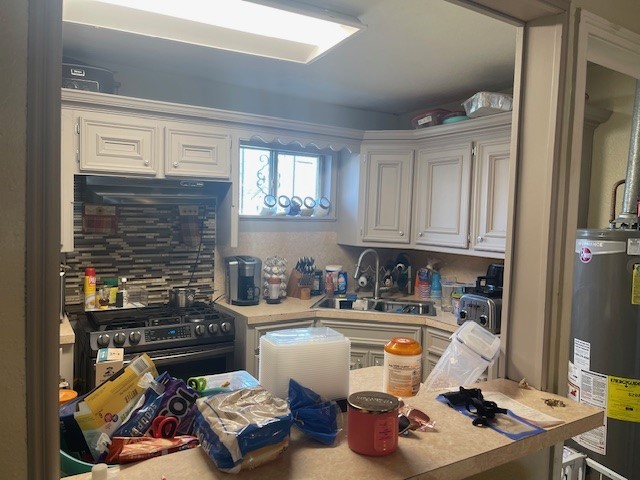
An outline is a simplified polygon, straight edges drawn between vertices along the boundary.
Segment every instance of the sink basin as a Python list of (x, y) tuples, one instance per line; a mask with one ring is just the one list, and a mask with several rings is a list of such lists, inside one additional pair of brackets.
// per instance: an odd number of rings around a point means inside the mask
[(375, 305), (374, 310), (383, 312), (404, 314), (423, 315), (436, 316), (436, 311), (434, 303), (429, 301), (392, 300), (380, 300)]
[(345, 309), (346, 310), (373, 310), (376, 305), (376, 301), (371, 298), (359, 298), (355, 300), (352, 300), (344, 298), (335, 298), (324, 298), (313, 304), (311, 308)]
[(391, 313), (436, 316), (436, 310), (433, 302), (425, 301), (418, 301), (395, 299), (396, 300), (384, 299), (375, 300), (371, 298), (359, 298), (355, 300), (333, 297), (335, 298), (322, 298), (310, 308), (340, 309), (345, 310), (373, 311)]

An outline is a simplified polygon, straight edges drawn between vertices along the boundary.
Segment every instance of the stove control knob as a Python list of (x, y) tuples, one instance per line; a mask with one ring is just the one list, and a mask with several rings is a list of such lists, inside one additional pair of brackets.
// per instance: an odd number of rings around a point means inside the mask
[(126, 335), (124, 333), (120, 332), (119, 332), (114, 335), (114, 340), (113, 338), (114, 343), (116, 346), (120, 346), (124, 345), (126, 339)]
[(108, 346), (110, 342), (110, 338), (108, 334), (100, 334), (97, 339), (97, 343), (99, 347), (106, 347)]
[(487, 326), (488, 320), (487, 315), (480, 315), (479, 317), (479, 321), (480, 325), (485, 326)]
[(217, 333), (219, 329), (219, 326), (215, 323), (211, 323), (208, 325), (208, 329), (209, 333), (213, 335)]
[(459, 313), (460, 320), (461, 319), (465, 319), (467, 316), (467, 312), (465, 310), (461, 310)]
[(197, 324), (195, 328), (195, 332), (197, 336), (202, 336), (206, 332), (206, 328), (204, 325), (200, 324)]
[(137, 344), (140, 342), (141, 338), (141, 333), (138, 331), (134, 331), (136, 332), (131, 332), (129, 335), (129, 340), (131, 344)]
[(222, 332), (225, 333), (229, 333), (231, 330), (231, 323), (227, 322), (223, 322), (220, 327)]

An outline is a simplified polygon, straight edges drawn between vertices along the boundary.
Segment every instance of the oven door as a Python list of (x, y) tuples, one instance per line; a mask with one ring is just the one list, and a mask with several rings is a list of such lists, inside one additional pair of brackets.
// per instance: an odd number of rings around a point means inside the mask
[[(234, 370), (233, 361), (234, 343), (224, 343), (220, 344), (186, 347), (171, 349), (151, 351), (146, 352), (154, 363), (159, 374), (167, 371), (171, 376), (185, 380), (192, 376), (210, 375), (229, 372)], [(126, 354), (124, 358), (125, 366), (129, 364), (138, 354)]]

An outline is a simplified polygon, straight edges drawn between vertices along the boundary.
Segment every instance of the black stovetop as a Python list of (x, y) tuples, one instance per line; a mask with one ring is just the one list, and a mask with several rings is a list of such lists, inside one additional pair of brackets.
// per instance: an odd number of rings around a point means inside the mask
[(188, 307), (174, 307), (166, 304), (144, 307), (121, 309), (97, 310), (85, 312), (90, 328), (95, 331), (110, 331), (123, 329), (175, 325), (179, 324), (209, 322), (216, 320), (222, 320), (229, 319), (228, 315), (217, 310), (214, 305), (201, 302), (197, 302)]

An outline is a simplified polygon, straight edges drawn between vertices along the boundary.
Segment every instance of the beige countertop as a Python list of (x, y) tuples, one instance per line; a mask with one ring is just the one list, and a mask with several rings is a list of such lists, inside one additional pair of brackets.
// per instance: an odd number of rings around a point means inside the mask
[[(168, 480), (195, 478), (202, 480), (236, 478), (240, 480), (368, 478), (366, 480), (433, 479), (452, 480), (465, 478), (562, 442), (566, 439), (601, 425), (605, 416), (602, 410), (574, 402), (565, 398), (531, 389), (521, 389), (516, 382), (499, 379), (480, 384), (483, 392), (495, 391), (503, 393), (525, 405), (565, 421), (560, 425), (549, 428), (543, 433), (517, 441), (512, 440), (490, 429), (471, 426), (471, 419), (436, 400), (434, 392), (419, 392), (418, 396), (406, 399), (406, 403), (427, 413), (436, 422), (437, 432), (413, 432), (407, 437), (400, 437), (397, 451), (385, 457), (368, 457), (357, 454), (349, 449), (346, 438), (341, 438), (335, 447), (326, 447), (303, 437), (294, 427), (289, 448), (275, 461), (252, 470), (243, 471), (233, 476), (220, 472), (200, 447), (122, 467), (120, 477), (124, 480), (160, 479), (163, 475)], [(382, 367), (372, 367), (350, 371), (350, 392), (380, 389), (382, 381)], [(560, 398), (567, 407), (550, 407), (545, 404), (544, 398)], [(88, 480), (91, 474), (83, 474), (67, 478)]]
[(70, 344), (74, 344), (75, 340), (75, 334), (72, 327), (66, 314), (60, 319), (60, 335), (59, 342), (60, 346)]
[[(444, 312), (437, 307), (437, 316), (385, 313), (386, 312), (328, 309), (322, 308), (312, 309), (311, 306), (324, 297), (318, 296), (307, 300), (288, 297), (278, 304), (268, 304), (262, 299), (258, 305), (248, 306), (231, 305), (223, 301), (216, 303), (218, 307), (225, 311), (245, 320), (248, 325), (255, 325), (314, 318), (351, 320), (409, 324), (429, 326), (452, 332), (456, 331), (458, 327), (456, 319), (452, 313)], [(417, 299), (414, 297), (404, 297), (410, 299)]]

